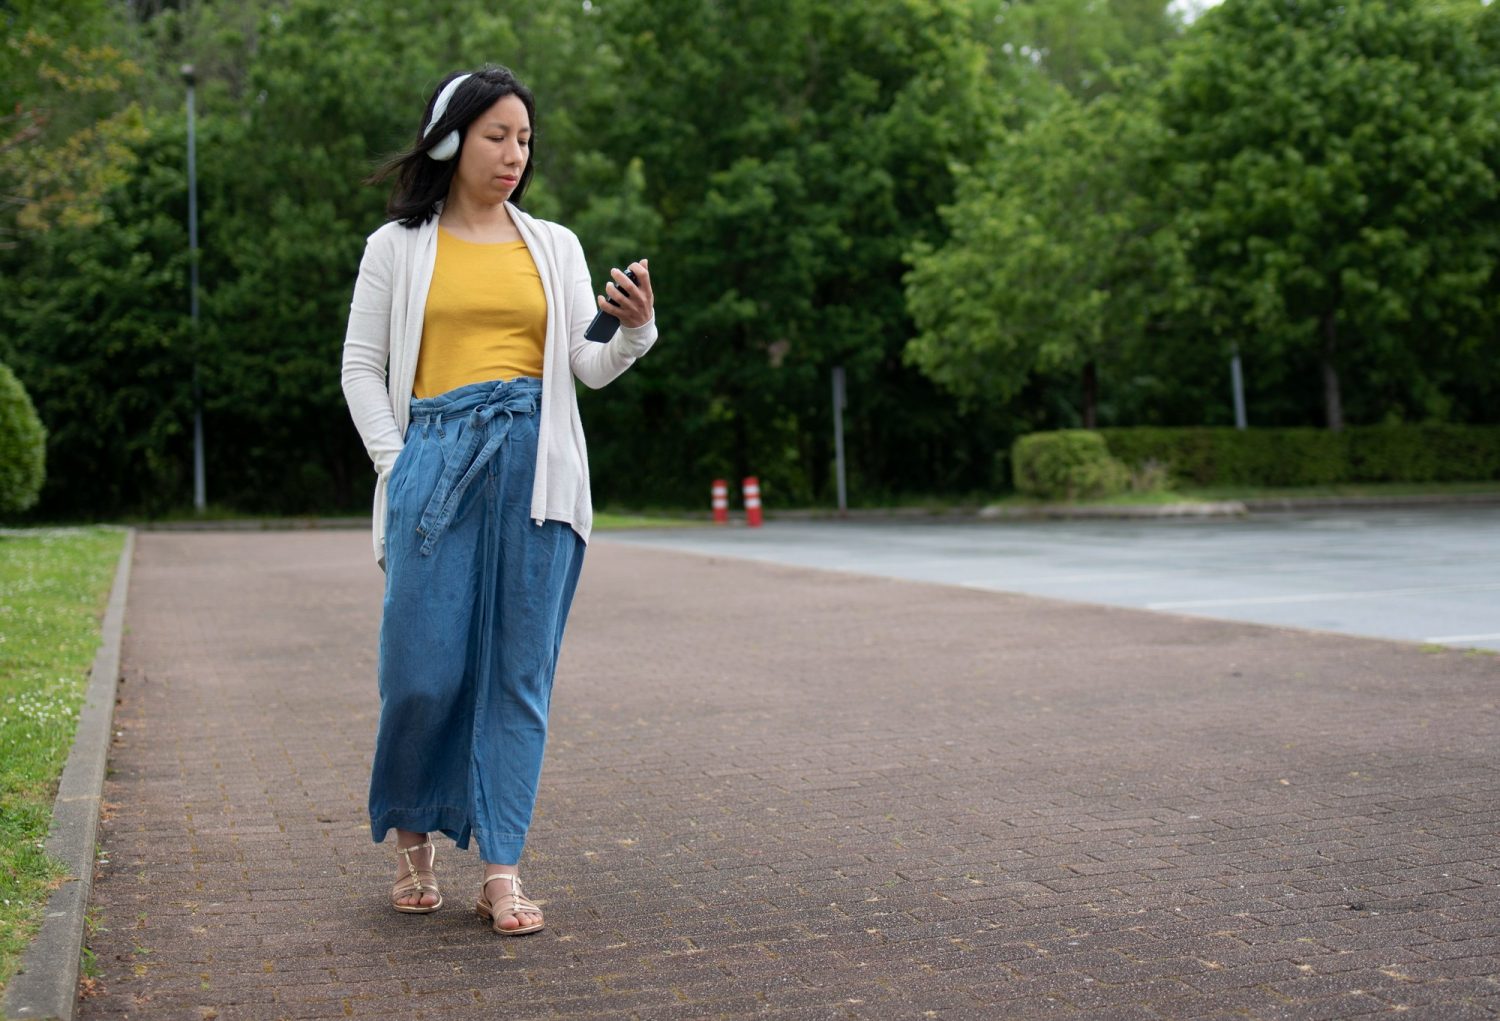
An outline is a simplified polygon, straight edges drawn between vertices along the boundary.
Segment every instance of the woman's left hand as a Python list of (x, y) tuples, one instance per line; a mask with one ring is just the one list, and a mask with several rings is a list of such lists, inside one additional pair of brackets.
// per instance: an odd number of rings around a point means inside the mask
[[(595, 296), (600, 310), (616, 317), (625, 327), (642, 327), (651, 320), (654, 314), (654, 301), (647, 260), (642, 259), (629, 264), (629, 268), (637, 279), (633, 284), (621, 269), (611, 269), (612, 280), (606, 284), (605, 296)], [(610, 305), (606, 298), (615, 301), (616, 305)]]

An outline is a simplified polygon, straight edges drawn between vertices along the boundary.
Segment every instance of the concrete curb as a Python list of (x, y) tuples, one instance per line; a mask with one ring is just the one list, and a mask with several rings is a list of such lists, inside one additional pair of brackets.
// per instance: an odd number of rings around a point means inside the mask
[(144, 531), (235, 531), (344, 530), (370, 527), (369, 515), (358, 517), (324, 517), (310, 516), (290, 518), (248, 518), (151, 522), (139, 524), (134, 527)]
[[(767, 521), (847, 520), (870, 521), (987, 521), (1189, 517), (1245, 516), (1249, 511), (1242, 501), (1185, 501), (1171, 504), (1102, 505), (1041, 504), (1028, 506), (991, 505), (979, 507), (929, 509), (923, 508), (857, 509), (840, 516), (836, 511), (816, 510), (766, 511)], [(743, 524), (740, 519), (732, 518), (730, 524)]]
[[(842, 518), (850, 520), (1043, 520), (1244, 516), (1271, 513), (1335, 510), (1426, 508), (1500, 504), (1500, 493), (1474, 493), (1370, 497), (1271, 498), (1221, 501), (1186, 501), (1172, 504), (1112, 505), (1045, 504), (1015, 507), (1000, 505), (938, 509), (904, 508), (850, 510)], [(840, 520), (837, 511), (819, 510), (766, 511), (766, 520)]]
[(1195, 501), (1169, 504), (1141, 505), (1046, 505), (1034, 507), (1014, 507), (992, 506), (983, 508), (976, 514), (979, 518), (988, 520), (1003, 519), (1087, 519), (1244, 516), (1247, 512), (1246, 504), (1238, 501), (1202, 502)]
[(51, 831), (46, 843), (47, 852), (64, 863), (74, 880), (65, 882), (50, 896), (40, 931), (23, 956), (19, 970), (8, 985), (3, 1011), (7, 1018), (70, 1021), (74, 1017), (82, 944), (95, 864), (96, 837), (120, 666), (126, 598), (135, 541), (135, 529), (128, 529), (103, 620), (101, 642), (95, 658), (73, 742), (55, 800)]
[(1266, 498), (1246, 500), (1245, 504), (1250, 513), (1267, 513), (1329, 509), (1389, 509), (1500, 504), (1500, 493), (1471, 493), (1467, 494), (1443, 494), (1433, 495), (1415, 494), (1403, 496), (1369, 497), (1285, 498)]

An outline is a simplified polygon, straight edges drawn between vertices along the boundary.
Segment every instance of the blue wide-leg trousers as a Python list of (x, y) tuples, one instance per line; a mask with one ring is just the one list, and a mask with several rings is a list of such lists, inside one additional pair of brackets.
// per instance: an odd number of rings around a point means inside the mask
[(485, 862), (517, 864), (529, 829), (540, 777), (554, 672), (586, 545), (568, 524), (550, 519), (538, 525), (530, 518), (542, 381), (522, 376), (513, 380), (470, 384), (431, 398), (413, 399), (405, 444), (389, 476), (385, 545), (386, 580), (379, 652), (380, 719), (370, 787), (371, 838), (380, 843), (390, 828), (444, 833), (466, 850), (472, 832)]

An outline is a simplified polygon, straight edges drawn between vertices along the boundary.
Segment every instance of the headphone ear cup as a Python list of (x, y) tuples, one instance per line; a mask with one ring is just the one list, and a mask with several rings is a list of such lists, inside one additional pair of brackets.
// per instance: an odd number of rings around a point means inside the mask
[(459, 133), (455, 130), (450, 132), (443, 139), (426, 152), (428, 156), (439, 161), (446, 161), (452, 159), (457, 153), (460, 142)]

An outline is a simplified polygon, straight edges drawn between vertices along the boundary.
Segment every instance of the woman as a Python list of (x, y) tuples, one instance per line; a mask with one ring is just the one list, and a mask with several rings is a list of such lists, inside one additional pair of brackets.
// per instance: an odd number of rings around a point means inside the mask
[[(342, 390), (375, 468), (374, 553), (386, 576), (379, 654), (380, 718), (369, 799), (371, 835), (377, 844), (395, 829), (399, 875), (390, 902), (400, 912), (429, 913), (444, 903), (433, 870), (432, 832), (441, 832), (464, 850), (473, 834), (485, 865), (477, 911), (501, 935), (521, 935), (543, 928), (543, 913), (522, 892), (517, 872), (539, 781), (554, 670), (592, 519), (587, 460), (573, 379), (600, 388), (624, 372), (656, 339), (653, 298), (647, 260), (630, 263), (635, 282), (615, 268), (602, 296), (594, 294), (580, 243), (567, 228), (528, 216), (519, 206), (534, 169), (535, 108), (532, 94), (504, 67), (449, 75), (429, 100), (415, 146), (384, 165), (372, 180), (396, 177), (387, 223), (369, 236), (353, 294), (342, 364)], [(582, 336), (597, 309), (618, 317), (622, 329), (606, 344)]]

